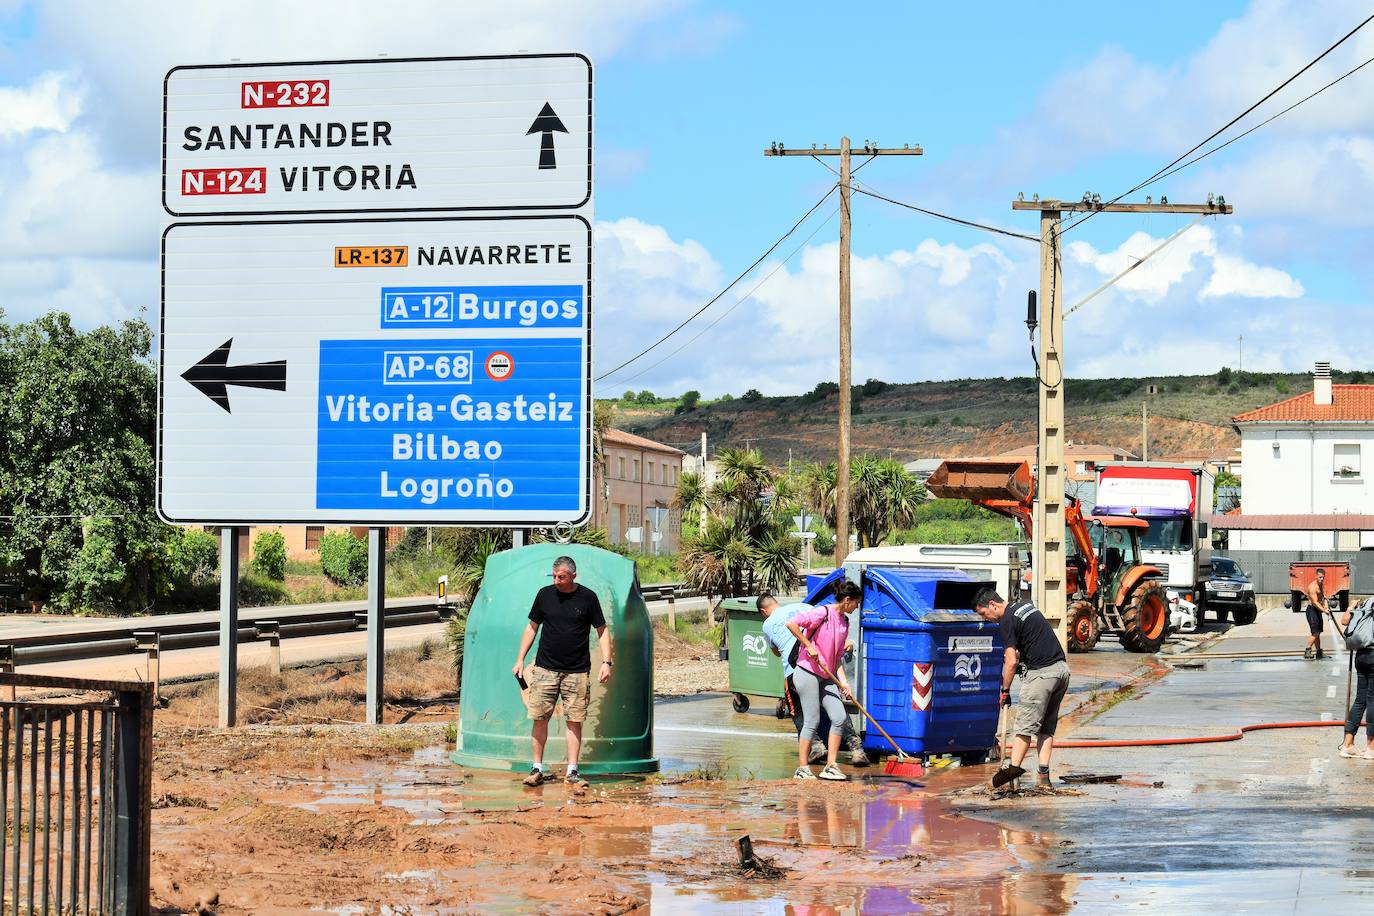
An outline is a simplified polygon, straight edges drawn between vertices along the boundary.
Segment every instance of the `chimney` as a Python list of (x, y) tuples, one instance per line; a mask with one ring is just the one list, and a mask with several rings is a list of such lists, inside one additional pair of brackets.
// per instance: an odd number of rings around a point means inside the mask
[(1315, 364), (1313, 375), (1313, 383), (1314, 405), (1319, 406), (1331, 406), (1333, 402), (1331, 371), (1329, 362), (1320, 361)]

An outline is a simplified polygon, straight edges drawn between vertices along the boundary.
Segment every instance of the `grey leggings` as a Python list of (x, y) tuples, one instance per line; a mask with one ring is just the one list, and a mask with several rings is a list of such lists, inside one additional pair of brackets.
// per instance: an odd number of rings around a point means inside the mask
[(834, 681), (821, 678), (806, 669), (798, 667), (794, 670), (793, 682), (802, 706), (803, 722), (799, 736), (808, 741), (815, 738), (820, 719), (822, 706), (830, 723), (830, 735), (841, 735), (847, 718), (842, 698)]

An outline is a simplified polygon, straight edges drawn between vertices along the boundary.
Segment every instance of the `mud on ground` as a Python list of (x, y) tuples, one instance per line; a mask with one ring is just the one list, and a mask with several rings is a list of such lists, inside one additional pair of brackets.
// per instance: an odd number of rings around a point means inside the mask
[[(895, 896), (898, 912), (921, 903), (936, 912), (966, 912), (970, 880), (989, 898), (984, 912), (1001, 912), (1001, 872), (1014, 861), (991, 826), (965, 818), (906, 783), (877, 780), (842, 783), (685, 779), (682, 773), (597, 782), (580, 794), (559, 782), (526, 790), (516, 774), (459, 769), (448, 761), (450, 728), (458, 710), (451, 697), (433, 696), (452, 675), (446, 658), (414, 649), (389, 672), (389, 680), (414, 706), (390, 705), (387, 714), (411, 721), (374, 729), (336, 721), (362, 719), (361, 684), (355, 665), (331, 664), (290, 671), (279, 681), (262, 672), (245, 672), (245, 697), (265, 722), (226, 732), (202, 727), (215, 693), (210, 686), (183, 685), (156, 715), (153, 830), (153, 903), (163, 914), (332, 911), (442, 913), (633, 913), (673, 909), (683, 895), (754, 907), (785, 901), (846, 908), (875, 889)], [(734, 842), (746, 833), (770, 868), (741, 871)]]
[[(904, 783), (857, 782), (613, 780), (578, 793), (559, 782), (527, 790), (514, 774), (462, 770), (449, 764), (442, 727), (405, 725), (381, 728), (256, 726), (233, 733), (160, 728), (156, 753), (153, 861), (154, 904), (164, 913), (318, 912), (343, 908), (398, 912), (640, 913), (687, 895), (725, 901), (791, 901), (843, 907), (876, 888), (937, 912), (998, 912), (1004, 898), (1000, 875), (1014, 861), (998, 839), (998, 828), (954, 814), (938, 800)], [(733, 841), (746, 833), (777, 876), (765, 879), (741, 870)], [(962, 908), (959, 902), (986, 898), (988, 907)]]

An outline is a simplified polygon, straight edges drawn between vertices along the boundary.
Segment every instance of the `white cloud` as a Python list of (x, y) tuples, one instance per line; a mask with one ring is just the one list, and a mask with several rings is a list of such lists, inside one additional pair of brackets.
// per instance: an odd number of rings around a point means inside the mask
[(73, 86), (70, 74), (50, 72), (38, 76), (25, 87), (0, 86), (0, 139), (24, 135), (36, 131), (66, 131), (82, 109), (82, 93)]
[[(1020, 345), (990, 331), (1020, 307), (1008, 301), (1008, 293), (1034, 278), (1034, 254), (1015, 261), (993, 245), (957, 246), (926, 239), (912, 249), (853, 259), (852, 300), (855, 378), (902, 379), (961, 376), (996, 370)], [(837, 373), (838, 245), (832, 242), (805, 247), (790, 263), (768, 260), (705, 314), (648, 357), (598, 385), (598, 392), (616, 394), (629, 387), (673, 392), (695, 387), (710, 395), (756, 388), (769, 393), (800, 392)], [(665, 229), (632, 220), (598, 224), (597, 351), (598, 374), (632, 355), (700, 307), (724, 282), (722, 269), (697, 242), (675, 242)], [(739, 300), (757, 285), (752, 298)]]
[(85, 130), (42, 137), (18, 160), (3, 160), (5, 177), (0, 179), (0, 243), (7, 256), (135, 256), (156, 258), (159, 232), (158, 175), (154, 170), (127, 172), (110, 168), (100, 161), (93, 138)]
[[(1303, 294), (1303, 285), (1283, 270), (1253, 263), (1237, 255), (1219, 252), (1216, 232), (1210, 226), (1200, 225), (1192, 228), (1119, 280), (1113, 287), (1124, 298), (1149, 303), (1159, 303), (1188, 281), (1206, 274), (1207, 280), (1198, 293), (1199, 298), (1247, 297), (1252, 298), (1295, 298)], [(1132, 264), (1141, 260), (1164, 240), (1137, 231), (1115, 250), (1100, 252), (1089, 243), (1082, 241), (1071, 242), (1066, 247), (1070, 262), (1090, 267), (1104, 279), (1115, 276)]]
[(1275, 268), (1257, 265), (1240, 258), (1227, 255), (1216, 255), (1213, 260), (1213, 273), (1202, 293), (1202, 298), (1219, 298), (1231, 296), (1254, 298), (1299, 298), (1305, 293), (1302, 284), (1286, 273)]
[[(1315, 357), (1292, 347), (1292, 328), (1311, 325), (1310, 314), (1338, 307), (1306, 301), (1302, 284), (1289, 273), (1242, 257), (1238, 230), (1219, 238), (1211, 226), (1198, 226), (1066, 321), (1064, 348), (1070, 373), (1081, 377), (1208, 373), (1235, 362), (1234, 334), (1245, 334), (1247, 368), (1301, 370)], [(852, 282), (854, 377), (900, 381), (977, 376), (1026, 376), (1032, 371), (1020, 323), (1024, 316), (1024, 291), (1038, 285), (1038, 256), (1033, 246), (959, 245), (924, 239), (912, 248), (853, 258)], [(799, 393), (837, 374), (838, 244), (808, 245), (786, 265), (771, 260), (667, 344), (597, 387), (599, 394), (618, 394), (628, 387), (669, 393), (696, 387), (709, 396), (755, 388), (768, 393)], [(597, 349), (598, 373), (620, 363), (686, 318), (718, 290), (723, 272), (709, 251), (695, 242), (675, 240), (665, 228), (634, 220), (598, 224)], [(1065, 304), (1071, 304), (1161, 241), (1141, 232), (1117, 248), (1101, 252), (1083, 241), (1072, 244), (1065, 265)], [(1313, 334), (1304, 347), (1350, 366), (1348, 335), (1367, 336), (1374, 328), (1370, 311), (1343, 306), (1344, 330)], [(771, 273), (753, 296), (722, 318), (738, 298)]]
[(101, 126), (102, 138), (112, 142), (121, 158), (130, 157), (145, 161), (156, 156), (163, 76), (174, 65), (248, 61), (275, 61), (454, 55), (579, 50), (589, 54), (594, 64), (652, 36), (662, 19), (686, 6), (689, 0), (510, 0), (497, 4), (423, 0), (401, 4), (381, 4), (364, 0), (240, 0), (234, 3), (150, 2), (120, 5), (115, 13), (106, 0), (44, 0), (33, 5), (35, 45), (49, 57), (71, 62), (91, 88), (93, 117)]

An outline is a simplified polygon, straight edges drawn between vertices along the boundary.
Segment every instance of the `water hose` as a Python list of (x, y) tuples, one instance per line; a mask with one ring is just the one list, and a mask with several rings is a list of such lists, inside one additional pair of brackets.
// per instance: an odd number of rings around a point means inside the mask
[(1079, 740), (1055, 741), (1054, 750), (1067, 749), (1142, 747), (1221, 743), (1241, 740), (1247, 732), (1280, 729), (1340, 726), (1344, 726), (1344, 721), (1322, 721), (1303, 721), (1260, 723), (1244, 726), (1231, 733), (1216, 735), (1168, 738), (1125, 740)]

